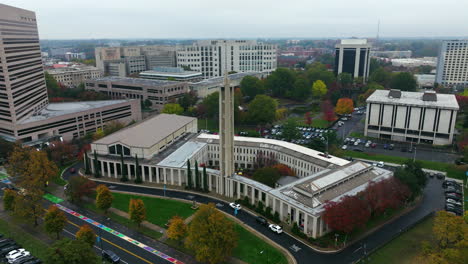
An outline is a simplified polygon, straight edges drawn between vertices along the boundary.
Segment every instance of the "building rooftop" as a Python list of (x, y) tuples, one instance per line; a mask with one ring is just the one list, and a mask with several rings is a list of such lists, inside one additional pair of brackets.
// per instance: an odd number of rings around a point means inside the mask
[[(288, 150), (296, 152), (297, 156), (302, 156), (303, 159), (308, 160), (312, 158), (315, 160), (312, 162), (321, 162), (323, 167), (331, 165), (343, 166), (349, 163), (349, 161), (334, 156), (324, 157), (322, 153), (318, 151), (298, 145), (284, 141), (272, 139), (259, 138), (251, 137), (246, 137), (234, 136), (235, 145), (249, 145), (249, 143), (255, 146), (259, 146), (265, 148), (277, 149), (280, 148), (286, 148), (282, 151), (286, 151)], [(204, 134), (204, 133), (199, 135), (197, 139), (210, 143), (214, 140), (219, 141), (219, 135), (208, 134)]]
[(159, 114), (159, 115), (149, 118), (140, 123), (137, 123), (96, 141), (92, 144), (103, 144), (107, 145), (119, 142), (128, 146), (132, 147), (149, 148), (164, 139), (168, 136), (189, 123), (197, 119), (196, 118), (176, 115), (168, 114)]
[(68, 72), (90, 71), (93, 70), (99, 70), (97, 67), (84, 65), (76, 65), (74, 66), (68, 67), (68, 66), (56, 68), (54, 69), (47, 69), (46, 71), (50, 74), (58, 74)]
[(342, 39), (340, 43), (342, 45), (366, 45), (368, 44), (367, 39)]
[(186, 71), (182, 69), (182, 71), (175, 71), (177, 70), (172, 71), (168, 70), (166, 71), (161, 69), (155, 68), (154, 70), (150, 70), (141, 72), (138, 74), (142, 77), (149, 77), (153, 76), (164, 77), (173, 77), (178, 78), (185, 77), (183, 78), (197, 77), (201, 77), (202, 73), (201, 72), (191, 71)]
[(424, 92), (413, 92), (401, 91), (401, 98), (389, 97), (390, 90), (377, 90), (365, 101), (368, 103), (383, 103), (399, 105), (405, 105), (424, 107), (434, 107), (447, 109), (458, 110), (459, 106), (457, 101), (455, 95), (451, 94), (436, 94), (437, 100), (435, 101), (423, 101)]
[(163, 160), (157, 164), (159, 165), (157, 166), (173, 167), (182, 168), (180, 167), (185, 167), (186, 165), (187, 160), (191, 158), (194, 154), (201, 150), (201, 149), (207, 145), (206, 143), (193, 141), (188, 141), (183, 145), (173, 152)]
[(181, 82), (165, 80), (146, 79), (140, 78), (121, 77), (115, 76), (108, 76), (106, 77), (98, 78), (91, 81), (100, 82), (114, 82), (130, 84), (136, 85), (155, 86), (159, 86), (171, 84), (180, 84)]
[(130, 100), (106, 100), (104, 101), (93, 101), (77, 102), (55, 103), (50, 103), (47, 107), (37, 114), (30, 117), (19, 122), (19, 124), (23, 124), (31, 122), (39, 121), (58, 116), (64, 115), (90, 110), (90, 109), (102, 107), (122, 103)]
[[(239, 82), (246, 76), (257, 76), (261, 75), (261, 72), (251, 71), (253, 72), (243, 72), (239, 73), (229, 74), (228, 77), (230, 81), (239, 81)], [(220, 76), (220, 77), (209, 78), (199, 82), (193, 83), (193, 85), (213, 85), (222, 84), (224, 81), (224, 76)]]

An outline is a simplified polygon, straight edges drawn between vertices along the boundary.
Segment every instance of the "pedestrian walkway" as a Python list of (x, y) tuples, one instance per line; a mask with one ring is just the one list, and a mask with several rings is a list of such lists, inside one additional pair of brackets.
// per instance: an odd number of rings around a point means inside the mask
[(171, 263), (178, 264), (183, 264), (185, 263), (165, 254), (164, 253), (146, 245), (121, 233), (87, 217), (64, 206), (59, 204), (56, 204), (57, 207), (63, 211), (80, 219), (88, 223), (109, 233), (118, 237), (139, 247), (165, 260)]
[(63, 202), (64, 200), (51, 194), (45, 194), (43, 197), (43, 198), (52, 202), (53, 203), (57, 204)]

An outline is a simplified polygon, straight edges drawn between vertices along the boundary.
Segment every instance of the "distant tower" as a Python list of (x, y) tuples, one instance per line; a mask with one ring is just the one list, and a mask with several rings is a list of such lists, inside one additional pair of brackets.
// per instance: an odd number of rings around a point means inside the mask
[(234, 166), (234, 104), (233, 87), (231, 87), (228, 76), (226, 48), (223, 60), (224, 59), (225, 68), (224, 77), (224, 85), (220, 88), (219, 101), (219, 105), (220, 143), (220, 175), (222, 176), (222, 180), (218, 185), (218, 193), (223, 194), (227, 194), (231, 192), (232, 186), (229, 185), (230, 181), (226, 178), (229, 178), (235, 173)]

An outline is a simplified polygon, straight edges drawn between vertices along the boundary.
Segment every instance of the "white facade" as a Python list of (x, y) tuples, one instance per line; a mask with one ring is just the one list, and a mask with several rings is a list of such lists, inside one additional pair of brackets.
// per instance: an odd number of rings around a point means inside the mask
[(457, 114), (459, 107), (455, 96), (451, 94), (437, 94), (431, 91), (421, 92), (402, 92), (398, 90), (376, 90), (367, 100), (367, 110), (365, 124), (365, 136), (401, 141), (420, 143), (427, 143), (437, 145), (444, 145), (452, 143)]
[(103, 77), (103, 71), (102, 71), (95, 67), (89, 66), (75, 66), (71, 67), (58, 68), (51, 70), (47, 70), (48, 73), (54, 77), (56, 81), (66, 86), (77, 86), (82, 83), (88, 80), (99, 78)]
[[(180, 67), (184, 66), (188, 67), (192, 70), (202, 72), (204, 78), (209, 78), (223, 76), (226, 67), (228, 72), (234, 71), (239, 72), (253, 71), (264, 72), (268, 74), (274, 71), (277, 66), (277, 50), (275, 45), (258, 42), (254, 40), (200, 40), (191, 45), (182, 46), (178, 47), (177, 54), (177, 66)], [(227, 54), (225, 62), (224, 60), (224, 54)]]
[(454, 40), (450, 41), (444, 41), (442, 44), (437, 65), (436, 82), (445, 86), (457, 86), (466, 87), (468, 84), (468, 40)]
[(366, 39), (343, 39), (340, 43), (335, 46), (335, 68), (334, 70), (336, 75), (345, 72), (351, 74), (353, 78), (362, 77), (364, 81), (367, 81), (369, 74), (370, 60), (370, 56), (371, 44), (368, 43)]
[(421, 58), (409, 58), (393, 59), (391, 60), (392, 66), (399, 67), (403, 67), (410, 68), (422, 66), (428, 66), (435, 67), (437, 64), (437, 58), (435, 57), (425, 57)]

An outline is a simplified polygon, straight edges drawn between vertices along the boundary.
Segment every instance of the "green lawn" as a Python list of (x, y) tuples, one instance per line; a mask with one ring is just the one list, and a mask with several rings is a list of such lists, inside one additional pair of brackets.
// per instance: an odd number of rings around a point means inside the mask
[(233, 256), (247, 263), (266, 264), (278, 264), (276, 263), (287, 264), (287, 259), (280, 251), (253, 234), (238, 224), (235, 224), (235, 228), (239, 236), (238, 246), (234, 249)]
[[(107, 217), (111, 218), (111, 220), (127, 227), (137, 231), (151, 238), (158, 240), (163, 234), (154, 230), (142, 226), (138, 227), (135, 223), (130, 220), (126, 218), (111, 212), (107, 213)], [(103, 211), (97, 209), (94, 203), (87, 203), (83, 204), (83, 206), (88, 209), (97, 213), (102, 214), (103, 214)]]
[(3, 179), (9, 177), (7, 175), (1, 172), (0, 173), (0, 179)]
[(408, 231), (404, 233), (386, 245), (370, 255), (370, 263), (381, 264), (394, 264), (392, 263), (406, 264), (415, 263), (414, 259), (421, 251), (421, 242), (425, 240), (430, 242), (432, 239), (432, 228), (434, 217), (430, 217), (417, 225)]
[(165, 228), (165, 224), (175, 215), (177, 215), (185, 219), (192, 215), (195, 211), (190, 208), (191, 204), (178, 201), (174, 200), (164, 199), (152, 197), (133, 195), (118, 193), (113, 193), (114, 199), (112, 207), (128, 213), (129, 202), (131, 198), (135, 198), (142, 199), (146, 207), (147, 211), (147, 221), (159, 226)]
[(40, 240), (29, 234), (19, 227), (13, 224), (7, 222), (0, 218), (0, 233), (4, 235), (4, 237), (8, 237), (12, 238), (19, 244), (26, 249), (31, 252), (32, 255), (40, 259), (44, 259), (46, 255), (49, 245), (45, 244)]

